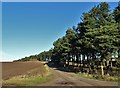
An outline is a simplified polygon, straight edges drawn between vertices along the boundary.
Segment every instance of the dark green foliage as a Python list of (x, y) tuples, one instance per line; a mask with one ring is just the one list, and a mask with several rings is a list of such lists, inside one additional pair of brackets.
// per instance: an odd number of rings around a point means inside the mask
[(119, 38), (118, 43), (119, 43), (118, 46), (119, 46), (118, 49), (118, 57), (120, 57), (120, 2), (119, 5), (115, 8), (114, 13), (114, 18), (116, 21), (118, 25), (118, 28), (119, 32), (118, 30), (119, 35), (117, 35), (118, 40)]
[(118, 22), (120, 22), (120, 4), (115, 8), (114, 12), (115, 20)]

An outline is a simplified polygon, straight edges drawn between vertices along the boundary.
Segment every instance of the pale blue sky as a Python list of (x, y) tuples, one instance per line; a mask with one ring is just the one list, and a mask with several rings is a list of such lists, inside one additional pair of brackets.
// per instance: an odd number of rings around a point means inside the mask
[[(45, 3), (40, 2), (38, 3), (28, 3), (30, 2), (9, 3), (5, 2), (1, 5), (3, 5), (2, 10), (2, 18), (3, 18), (2, 22), (3, 24), (2, 32), (3, 56), (3, 61), (6, 61), (19, 59), (26, 56), (37, 54), (45, 50), (49, 50), (52, 46), (53, 42), (64, 35), (67, 28), (74, 26), (72, 25), (77, 25), (80, 21), (80, 17), (81, 17), (83, 12), (87, 12), (95, 5), (99, 3), (91, 2), (81, 2), (71, 3), (67, 2), (51, 3), (53, 2)], [(109, 3), (111, 10), (116, 7), (118, 3), (116, 2)]]
[(0, 61), (2, 58), (2, 3), (0, 1)]

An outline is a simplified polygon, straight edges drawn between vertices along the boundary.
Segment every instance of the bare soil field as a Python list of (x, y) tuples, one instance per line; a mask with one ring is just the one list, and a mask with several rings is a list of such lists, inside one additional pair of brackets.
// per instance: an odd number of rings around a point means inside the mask
[(44, 70), (45, 71), (43, 63), (42, 63), (38, 61), (30, 61), (26, 62), (2, 62), (2, 79), (5, 80), (6, 80), (14, 76), (23, 75), (27, 74), (28, 75), (34, 75), (38, 73), (43, 74), (44, 74)]

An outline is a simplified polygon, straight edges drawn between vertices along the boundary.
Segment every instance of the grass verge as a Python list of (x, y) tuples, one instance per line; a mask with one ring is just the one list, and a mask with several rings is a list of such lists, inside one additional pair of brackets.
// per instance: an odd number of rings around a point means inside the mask
[(51, 75), (44, 77), (38, 75), (34, 76), (29, 76), (29, 77), (21, 75), (21, 76), (14, 77), (8, 80), (5, 80), (3, 83), (3, 85), (9, 85), (22, 86), (29, 86), (42, 83), (46, 82), (51, 79), (52, 76)]
[(118, 82), (119, 78), (116, 76), (112, 77), (114, 76), (106, 76), (102, 77), (98, 75), (95, 75), (82, 73), (78, 72), (80, 73), (75, 73), (76, 75), (86, 78), (92, 79), (105, 81), (109, 81)]

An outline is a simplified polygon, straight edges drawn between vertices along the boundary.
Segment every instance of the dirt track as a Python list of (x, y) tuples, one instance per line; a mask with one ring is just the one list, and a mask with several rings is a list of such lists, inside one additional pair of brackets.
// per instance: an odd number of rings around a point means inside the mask
[[(32, 62), (33, 61), (29, 62), (31, 61), (27, 62), (3, 62), (2, 65), (2, 78), (3, 80), (8, 79), (14, 76), (27, 74), (32, 75), (33, 75), (39, 72), (40, 74), (44, 74), (44, 69), (42, 68), (44, 68), (42, 64), (40, 62), (36, 61)], [(34, 72), (29, 72), (32, 70), (34, 70)]]
[(73, 74), (75, 73), (70, 73), (61, 71), (56, 69), (50, 68), (53, 73), (54, 77), (54, 80), (50, 81), (50, 82), (39, 85), (37, 86), (118, 86), (118, 83), (117, 82), (113, 82), (101, 81), (90, 79), (79, 77), (75, 75)]

